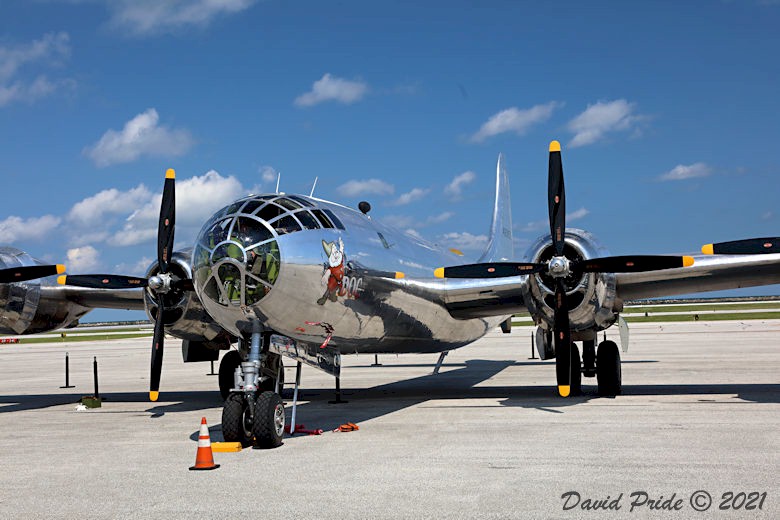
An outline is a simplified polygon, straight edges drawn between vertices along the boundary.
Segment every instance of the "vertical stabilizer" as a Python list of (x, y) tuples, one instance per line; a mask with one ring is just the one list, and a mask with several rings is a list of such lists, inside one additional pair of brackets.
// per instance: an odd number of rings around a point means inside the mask
[(477, 262), (489, 262), (512, 261), (514, 257), (510, 195), (508, 176), (504, 164), (503, 154), (499, 154), (497, 163), (495, 200), (489, 240), (487, 248)]

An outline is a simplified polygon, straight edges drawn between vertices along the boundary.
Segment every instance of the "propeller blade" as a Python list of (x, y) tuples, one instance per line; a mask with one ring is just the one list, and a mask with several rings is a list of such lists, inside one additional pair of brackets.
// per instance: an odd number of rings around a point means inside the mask
[(614, 273), (650, 271), (693, 266), (694, 261), (693, 257), (689, 256), (645, 255), (632, 255), (628, 256), (617, 256), (597, 258), (590, 259), (577, 262), (572, 266), (572, 270), (582, 272), (605, 272)]
[(172, 169), (167, 169), (166, 174), (161, 205), (158, 232), (158, 260), (160, 273), (168, 273), (168, 263), (171, 257), (174, 241), (175, 219), (175, 171)]
[(702, 246), (702, 253), (707, 254), (759, 254), (780, 253), (780, 237), (768, 237), (766, 238), (756, 238), (709, 244)]
[(552, 141), (549, 146), (548, 195), (548, 202), (549, 218), (552, 240), (556, 256), (563, 256), (565, 233), (565, 193), (560, 144), (558, 141)]
[(88, 288), (117, 289), (130, 289), (148, 286), (148, 281), (146, 278), (132, 277), (120, 275), (106, 274), (94, 274), (90, 275), (68, 275), (58, 276), (58, 284)]
[(556, 279), (556, 285), (554, 323), (554, 336), (556, 360), (556, 374), (559, 394), (563, 397), (569, 397), (571, 390), (571, 344), (569, 315), (567, 303), (565, 285), (563, 279)]
[(46, 265), (24, 266), (4, 269), (0, 270), (0, 283), (11, 283), (25, 281), (49, 276), (59, 274), (65, 272), (65, 266), (60, 263), (55, 265)]
[(496, 262), (492, 263), (487, 263), (469, 264), (436, 269), (433, 274), (438, 278), (495, 278), (516, 276), (540, 272), (548, 268), (546, 264), (503, 262)]
[(160, 297), (155, 323), (151, 356), (150, 392), (149, 396), (151, 401), (157, 401), (159, 394), (159, 389), (163, 356), (164, 344), (164, 327), (163, 320), (164, 306), (163, 299)]

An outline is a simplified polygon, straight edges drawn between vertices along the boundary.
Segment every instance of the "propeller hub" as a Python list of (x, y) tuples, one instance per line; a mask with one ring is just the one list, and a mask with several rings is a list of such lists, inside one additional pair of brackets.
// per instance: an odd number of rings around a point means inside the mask
[(563, 278), (568, 276), (571, 272), (570, 266), (571, 262), (566, 258), (562, 256), (556, 256), (551, 258), (548, 265), (549, 275), (555, 278)]
[(167, 294), (171, 289), (172, 278), (171, 274), (167, 273), (159, 273), (149, 278), (148, 283), (149, 288), (158, 293)]

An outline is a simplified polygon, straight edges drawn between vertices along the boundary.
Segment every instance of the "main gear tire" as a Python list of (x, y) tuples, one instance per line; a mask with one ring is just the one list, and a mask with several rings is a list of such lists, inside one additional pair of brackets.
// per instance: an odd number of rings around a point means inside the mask
[(269, 391), (265, 391), (260, 394), (255, 402), (253, 427), (254, 441), (254, 448), (267, 449), (275, 448), (281, 445), (283, 439), (285, 423), (285, 413), (284, 404), (279, 394)]
[(253, 433), (252, 423), (253, 423), (246, 397), (243, 393), (230, 393), (224, 403), (222, 415), (222, 429), (223, 437), (226, 442), (239, 442), (243, 445), (247, 445), (251, 442)]
[(599, 344), (598, 348), (596, 361), (598, 392), (600, 396), (609, 397), (613, 397), (622, 394), (622, 373), (619, 349), (614, 342), (607, 340)]

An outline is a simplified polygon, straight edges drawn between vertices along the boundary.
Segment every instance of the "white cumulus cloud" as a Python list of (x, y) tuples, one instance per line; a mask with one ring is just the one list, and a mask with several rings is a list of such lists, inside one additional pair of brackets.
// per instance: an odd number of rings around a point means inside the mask
[(248, 9), (256, 0), (112, 0), (105, 3), (111, 14), (109, 25), (127, 31), (134, 36), (141, 36), (179, 30), (189, 27), (200, 26), (206, 26), (218, 17), (237, 13)]
[(0, 46), (0, 107), (19, 101), (31, 102), (51, 94), (62, 87), (73, 87), (75, 83), (72, 79), (58, 79), (52, 80), (42, 73), (25, 76), (21, 70), (39, 67), (47, 67), (56, 66), (69, 57), (71, 51), (69, 34), (63, 32), (46, 34), (39, 40), (35, 40), (27, 44), (11, 46)]
[(568, 122), (567, 127), (574, 135), (569, 145), (573, 147), (585, 146), (601, 140), (609, 133), (636, 129), (636, 125), (646, 117), (635, 114), (635, 104), (623, 99), (612, 101), (600, 101), (593, 105), (589, 105), (585, 111)]
[(524, 135), (532, 125), (548, 120), (555, 109), (562, 104), (554, 101), (553, 101), (548, 103), (531, 107), (527, 109), (520, 109), (516, 107), (512, 107), (504, 110), (490, 117), (470, 139), (473, 142), (481, 142), (492, 136), (508, 132), (513, 132), (519, 135)]
[(367, 194), (384, 195), (390, 195), (394, 193), (394, 186), (378, 179), (368, 179), (366, 180), (351, 180), (341, 185), (338, 189), (339, 193), (347, 197), (354, 197)]
[(314, 82), (311, 90), (297, 97), (294, 101), (295, 105), (301, 107), (307, 107), (328, 101), (335, 101), (344, 104), (351, 104), (356, 102), (363, 98), (368, 91), (368, 85), (361, 81), (352, 81), (341, 78), (335, 77), (327, 72), (322, 78)]
[(35, 217), (24, 219), (17, 216), (10, 216), (0, 222), (0, 243), (10, 243), (27, 240), (40, 240), (44, 238), (60, 224), (61, 219), (52, 215), (45, 215), (41, 217)]
[(454, 248), (467, 251), (481, 251), (487, 246), (488, 238), (486, 235), (476, 235), (466, 232), (460, 233), (452, 232), (440, 236), (438, 242), (444, 246), (450, 248)]
[(709, 176), (711, 173), (711, 169), (707, 164), (700, 162), (689, 165), (678, 165), (669, 171), (659, 176), (659, 179), (663, 181), (674, 180), (682, 180), (692, 178)]
[(149, 201), (154, 194), (142, 184), (125, 192), (113, 188), (101, 191), (94, 195), (86, 198), (75, 204), (68, 213), (67, 220), (84, 226), (100, 224), (104, 217), (111, 214), (118, 215), (130, 213)]
[(473, 171), (466, 171), (454, 177), (452, 181), (444, 189), (444, 191), (450, 198), (457, 199), (461, 197), (464, 186), (472, 182), (477, 178)]
[(419, 200), (426, 196), (430, 191), (430, 189), (417, 188), (413, 188), (412, 190), (406, 193), (402, 194), (396, 199), (389, 204), (399, 206), (402, 205), (406, 205)]
[[(176, 239), (189, 240), (194, 239), (194, 234), (216, 211), (244, 195), (246, 191), (238, 180), (234, 176), (223, 177), (213, 169), (203, 175), (177, 181), (176, 186)], [(109, 241), (112, 245), (129, 246), (153, 240), (157, 235), (157, 231), (162, 194), (158, 193), (153, 195), (127, 218), (122, 229), (115, 232)]]
[(186, 129), (173, 129), (159, 125), (159, 115), (153, 107), (127, 121), (121, 131), (110, 129), (93, 145), (85, 148), (84, 153), (91, 158), (98, 167), (104, 167), (114, 164), (131, 162), (142, 156), (176, 157), (185, 154), (194, 144), (193, 138)]
[(98, 251), (91, 245), (69, 249), (66, 254), (67, 258), (66, 266), (69, 273), (87, 273), (96, 269), (100, 264)]

